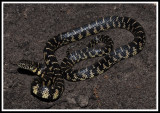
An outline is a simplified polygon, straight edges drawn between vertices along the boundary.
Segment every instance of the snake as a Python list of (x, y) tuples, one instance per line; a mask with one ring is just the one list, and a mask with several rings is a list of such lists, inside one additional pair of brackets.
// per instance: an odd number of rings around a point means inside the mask
[[(104, 17), (85, 25), (81, 27), (76, 28), (68, 32), (64, 32), (57, 35), (47, 41), (43, 51), (44, 63), (40, 63), (35, 61), (21, 59), (18, 63), (19, 68), (30, 71), (34, 73), (38, 76), (31, 84), (31, 93), (38, 98), (48, 101), (55, 101), (61, 97), (65, 89), (64, 80), (73, 81), (73, 82), (80, 81), (92, 78), (101, 74), (105, 72), (115, 64), (119, 62), (124, 59), (131, 57), (141, 52), (144, 47), (146, 39), (145, 31), (144, 30), (140, 23), (133, 19), (129, 17), (110, 16)], [(81, 40), (92, 35), (99, 34), (97, 33), (103, 32), (110, 29), (114, 29), (115, 28), (126, 29), (132, 33), (134, 37), (132, 41), (125, 45), (123, 45), (115, 49), (112, 48), (113, 44), (112, 40), (106, 36), (98, 36), (91, 41), (86, 48), (79, 50), (73, 51), (72, 53), (68, 53), (66, 57), (62, 61), (60, 65), (55, 55), (55, 51), (59, 48), (73, 42)], [(90, 58), (96, 57), (99, 56), (103, 56), (98, 62), (80, 69), (72, 69), (75, 64), (83, 60)], [(92, 47), (101, 41), (104, 43), (110, 43), (102, 48), (95, 49)]]

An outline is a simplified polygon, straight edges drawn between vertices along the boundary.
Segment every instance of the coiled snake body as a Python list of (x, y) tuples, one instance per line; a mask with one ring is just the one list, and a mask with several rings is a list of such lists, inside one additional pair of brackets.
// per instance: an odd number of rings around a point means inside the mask
[[(143, 49), (145, 42), (145, 33), (143, 28), (138, 22), (133, 19), (126, 17), (111, 16), (109, 17), (103, 18), (79, 28), (72, 30), (69, 32), (65, 32), (54, 37), (47, 42), (45, 47), (44, 50), (44, 58), (45, 64), (42, 64), (37, 62), (26, 60), (21, 60), (18, 65), (21, 68), (32, 71), (34, 73), (39, 76), (39, 77), (34, 80), (31, 85), (31, 92), (38, 97), (43, 99), (46, 100), (53, 101), (58, 99), (62, 94), (64, 90), (64, 79), (71, 81), (76, 81), (85, 80), (93, 77), (103, 73), (107, 70), (112, 66), (121, 60), (131, 57), (137, 54)], [(73, 52), (73, 53), (68, 54), (68, 56), (64, 58), (61, 64), (62, 65), (59, 65), (56, 57), (54, 54), (56, 50), (60, 47), (70, 43), (73, 42), (83, 39), (88, 36), (93, 35), (108, 29), (112, 29), (114, 28), (118, 28), (125, 29), (131, 32), (134, 36), (134, 40), (126, 45), (124, 45), (114, 50), (112, 50), (112, 41), (106, 36), (99, 36), (91, 42), (93, 42), (98, 43), (97, 39), (99, 39), (103, 42), (106, 43), (105, 42), (109, 41), (109, 45), (103, 48), (99, 49), (93, 49), (89, 48), (94, 45), (90, 44), (87, 48)], [(94, 64), (84, 68), (77, 70), (71, 70), (74, 65), (74, 64), (90, 57), (102, 56), (103, 54), (104, 58), (103, 58)]]

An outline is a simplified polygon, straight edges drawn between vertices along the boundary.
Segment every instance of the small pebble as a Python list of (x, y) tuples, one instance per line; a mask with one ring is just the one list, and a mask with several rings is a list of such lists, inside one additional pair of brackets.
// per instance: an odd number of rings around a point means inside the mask
[(74, 98), (66, 97), (68, 98), (66, 98), (69, 104), (76, 104), (76, 102)]
[(78, 98), (78, 103), (80, 107), (86, 107), (88, 104), (89, 98), (88, 97), (84, 95), (80, 95)]

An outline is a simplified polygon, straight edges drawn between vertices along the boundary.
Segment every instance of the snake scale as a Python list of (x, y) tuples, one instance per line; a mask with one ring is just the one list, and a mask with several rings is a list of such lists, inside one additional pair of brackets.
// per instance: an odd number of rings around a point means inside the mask
[[(139, 53), (143, 48), (145, 44), (145, 40), (146, 36), (143, 28), (138, 22), (131, 18), (128, 17), (110, 16), (108, 17), (102, 18), (91, 23), (75, 29), (70, 31), (71, 32), (66, 32), (59, 34), (48, 40), (45, 47), (43, 52), (44, 58), (44, 64), (28, 60), (20, 60), (18, 66), (23, 69), (28, 70), (34, 73), (39, 77), (34, 79), (31, 85), (31, 90), (32, 94), (39, 98), (49, 101), (54, 101), (61, 97), (64, 90), (64, 79), (71, 81), (79, 81), (89, 79), (94, 77), (103, 73), (116, 63), (122, 60), (133, 56)], [(104, 31), (105, 30), (112, 29), (117, 28), (125, 29), (129, 31), (134, 35), (134, 39), (126, 45), (124, 45), (113, 50), (112, 49), (113, 44), (111, 39), (106, 36), (97, 36), (97, 39), (92, 40), (93, 45), (91, 43), (85, 48), (81, 50), (78, 50), (68, 54), (63, 60), (60, 66), (55, 55), (55, 51), (59, 48), (63, 46), (73, 42), (78, 41), (87, 37)], [(76, 63), (81, 61), (90, 57), (95, 57), (98, 56), (105, 56), (97, 62), (92, 65), (85, 67), (81, 69), (72, 70), (72, 68)], [(105, 42), (109, 42), (108, 46), (98, 49), (92, 49), (90, 48), (100, 41), (97, 41), (98, 38), (105, 43)]]

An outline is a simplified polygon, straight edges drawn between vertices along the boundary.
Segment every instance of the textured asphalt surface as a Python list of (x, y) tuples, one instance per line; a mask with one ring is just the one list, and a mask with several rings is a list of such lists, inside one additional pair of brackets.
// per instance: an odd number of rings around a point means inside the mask
[[(156, 6), (153, 4), (5, 4), (4, 7), (4, 77), (3, 85), (4, 103), (4, 109), (155, 109), (156, 107)], [(120, 62), (115, 65), (103, 74), (88, 80), (77, 82), (69, 82), (65, 80), (65, 90), (61, 98), (54, 102), (44, 102), (33, 96), (30, 91), (32, 81), (37, 76), (23, 72), (18, 71), (17, 62), (22, 59), (34, 60), (39, 62), (43, 62), (43, 50), (47, 41), (54, 36), (62, 32), (68, 31), (74, 28), (82, 26), (103, 17), (110, 16), (114, 16), (112, 15), (125, 16), (133, 18), (139, 22), (145, 29), (147, 39), (146, 44), (142, 52), (135, 56)], [(100, 33), (109, 35), (114, 40), (114, 49), (133, 40), (133, 35), (128, 31), (121, 29), (113, 29)], [(77, 49), (84, 48), (85, 46), (93, 36), (92, 36), (85, 39), (60, 48), (55, 52), (60, 63), (65, 56), (67, 48), (71, 46), (72, 48)], [(97, 58), (87, 60), (75, 65), (75, 68), (81, 68), (92, 64), (97, 61)]]

